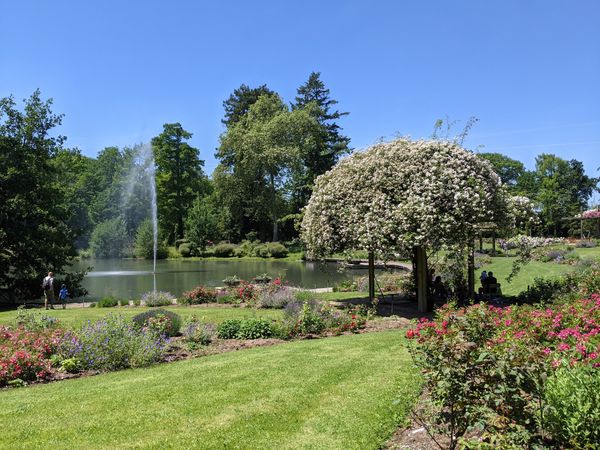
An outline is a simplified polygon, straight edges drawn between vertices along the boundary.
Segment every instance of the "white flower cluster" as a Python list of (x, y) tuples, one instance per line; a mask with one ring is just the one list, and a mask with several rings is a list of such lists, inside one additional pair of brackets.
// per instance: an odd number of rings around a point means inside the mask
[(494, 222), (503, 226), (510, 221), (508, 210), (508, 199), (498, 177), (488, 162), (453, 143), (444, 141), (414, 141), (407, 139), (400, 139), (387, 143), (382, 143), (344, 159), (331, 170), (318, 178), (311, 198), (305, 210), (301, 236), (307, 247), (308, 257), (318, 258), (332, 251), (342, 251), (346, 249), (375, 251), (381, 258), (403, 253), (418, 245), (424, 245), (435, 251), (446, 245), (463, 245), (473, 238), (475, 226), (480, 223)]
[(540, 223), (539, 217), (536, 212), (534, 203), (526, 196), (512, 196), (510, 199), (510, 206), (509, 206), (511, 213), (514, 216), (516, 228), (521, 228), (527, 225), (536, 225)]
[(518, 235), (506, 240), (499, 240), (499, 244), (502, 249), (507, 250), (526, 247), (531, 249), (540, 247), (544, 247), (557, 244), (563, 244), (566, 240), (563, 238), (556, 238), (536, 237), (532, 237), (524, 235)]

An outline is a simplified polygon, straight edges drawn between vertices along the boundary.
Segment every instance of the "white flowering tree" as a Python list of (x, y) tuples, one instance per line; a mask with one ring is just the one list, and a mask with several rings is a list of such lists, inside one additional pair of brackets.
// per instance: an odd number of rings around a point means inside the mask
[(529, 232), (532, 227), (540, 224), (540, 220), (536, 211), (535, 205), (527, 196), (512, 196), (509, 200), (509, 208), (515, 220), (515, 227), (519, 230)]
[(319, 259), (333, 252), (349, 250), (365, 250), (375, 257), (386, 260), (413, 252), (417, 261), (417, 290), (420, 310), (426, 310), (425, 285), (425, 250), (435, 252), (447, 246), (472, 248), (478, 224), (492, 222), (505, 225), (510, 219), (508, 213), (508, 201), (498, 176), (487, 161), (451, 142), (441, 141), (414, 141), (402, 138), (394, 141), (375, 145), (365, 151), (356, 153), (340, 162), (331, 170), (318, 178), (311, 198), (305, 210), (301, 234), (310, 258)]

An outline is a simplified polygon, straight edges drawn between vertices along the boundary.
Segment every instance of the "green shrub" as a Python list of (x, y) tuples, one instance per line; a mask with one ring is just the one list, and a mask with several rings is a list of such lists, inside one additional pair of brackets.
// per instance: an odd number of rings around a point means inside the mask
[(185, 238), (181, 239), (176, 239), (175, 241), (175, 245), (178, 249), (182, 244), (190, 244), (190, 240)]
[(271, 321), (266, 319), (254, 318), (242, 320), (237, 336), (238, 339), (254, 339), (269, 338), (273, 336), (273, 330)]
[(102, 308), (116, 307), (120, 300), (114, 297), (110, 296), (100, 299), (96, 304), (97, 307)]
[(177, 314), (171, 311), (166, 310), (162, 309), (153, 309), (139, 314), (133, 317), (132, 320), (137, 326), (141, 328), (147, 325), (148, 321), (151, 319), (159, 317), (165, 317), (169, 319), (170, 323), (165, 329), (165, 333), (169, 336), (174, 336), (178, 334), (180, 330), (181, 326), (181, 317)]
[(150, 291), (142, 295), (141, 299), (146, 306), (150, 307), (167, 306), (172, 305), (175, 298), (171, 293), (162, 291)]
[(237, 319), (228, 319), (219, 324), (217, 328), (217, 336), (222, 339), (237, 339), (238, 334), (241, 326), (241, 320)]
[(256, 318), (250, 318), (241, 320), (235, 319), (226, 320), (219, 325), (217, 329), (217, 334), (220, 339), (253, 339), (268, 338), (274, 336), (274, 329), (271, 322), (269, 320)]
[(123, 251), (126, 245), (127, 239), (127, 233), (124, 221), (119, 217), (99, 223), (93, 230), (90, 240), (90, 250), (96, 258), (118, 258), (123, 256)]
[(545, 400), (548, 408), (545, 418), (546, 424), (555, 439), (565, 448), (595, 448), (600, 442), (600, 375), (597, 368), (579, 365), (574, 367), (567, 367), (560, 369), (547, 379), (545, 391)]
[(205, 288), (201, 286), (199, 286), (191, 290), (183, 293), (178, 300), (178, 303), (191, 305), (192, 304), (199, 304), (216, 302), (216, 295), (214, 290)]
[(269, 252), (268, 248), (266, 244), (259, 244), (254, 247), (253, 251), (253, 255), (259, 257), (264, 258), (268, 258), (269, 256)]
[(60, 366), (64, 371), (73, 373), (77, 372), (82, 369), (80, 361), (76, 358), (65, 358), (67, 359), (63, 359), (60, 363)]
[(270, 256), (274, 258), (283, 258), (287, 256), (289, 252), (287, 248), (283, 245), (280, 243), (270, 243), (269, 245), (268, 243), (268, 248)]
[(178, 248), (178, 250), (182, 257), (186, 258), (191, 256), (192, 253), (192, 249), (190, 244), (188, 243), (182, 243)]
[[(154, 251), (154, 234), (152, 221), (150, 219), (146, 219), (140, 224), (136, 233), (135, 242), (135, 255), (138, 257), (148, 259), (153, 259)], [(165, 259), (168, 255), (168, 250), (160, 235), (159, 236), (157, 250), (157, 259)]]
[(213, 247), (214, 256), (219, 257), (230, 257), (234, 256), (234, 252), (237, 247), (235, 244), (225, 243), (221, 243), (216, 245)]
[(130, 305), (128, 304), (130, 304), (128, 299), (122, 299), (120, 300), (119, 301), (119, 305), (123, 307), (128, 306)]
[(140, 306), (141, 304), (141, 299), (134, 299), (133, 301), (133, 305), (136, 306)]

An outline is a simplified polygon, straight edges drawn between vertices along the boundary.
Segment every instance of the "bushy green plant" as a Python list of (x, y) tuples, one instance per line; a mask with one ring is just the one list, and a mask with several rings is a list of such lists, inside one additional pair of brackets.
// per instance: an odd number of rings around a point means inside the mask
[(267, 245), (265, 244), (258, 244), (260, 245), (256, 245), (253, 249), (253, 255), (259, 257), (264, 258), (268, 258), (269, 256), (269, 250)]
[(551, 376), (546, 383), (545, 398), (547, 409), (545, 416), (545, 422), (553, 436), (564, 448), (595, 448), (600, 442), (600, 375), (598, 368), (582, 365), (577, 365), (573, 367), (565, 367), (560, 369)]
[(241, 321), (240, 327), (237, 334), (237, 339), (247, 339), (249, 340), (254, 339), (269, 338), (273, 336), (272, 322), (266, 319), (256, 318), (250, 318)]
[(326, 322), (323, 316), (320, 315), (321, 304), (317, 302), (289, 302), (284, 309), (284, 321), (292, 324), (291, 331), (292, 335), (319, 334), (325, 330), (326, 326)]
[(182, 257), (186, 258), (191, 256), (192, 252), (192, 248), (190, 244), (188, 243), (182, 243), (178, 248), (178, 250)]
[(93, 230), (90, 240), (90, 250), (96, 258), (118, 258), (122, 256), (127, 242), (127, 233), (125, 224), (122, 218), (115, 218), (99, 223)]
[(236, 339), (238, 335), (241, 325), (241, 320), (237, 319), (228, 319), (219, 324), (217, 328), (217, 336), (222, 339)]
[(222, 243), (215, 245), (212, 250), (213, 250), (214, 256), (219, 257), (232, 257), (234, 256), (234, 252), (237, 247), (235, 244), (225, 243)]
[[(140, 258), (153, 259), (154, 251), (154, 234), (152, 221), (149, 219), (145, 219), (140, 225), (136, 233), (135, 244), (135, 255)], [(168, 255), (167, 248), (159, 234), (157, 249), (157, 259), (165, 259)]]
[(23, 306), (19, 306), (17, 309), (17, 313), (15, 319), (16, 326), (25, 330), (33, 332), (55, 328), (59, 321), (54, 317), (28, 310)]
[(74, 373), (72, 372), (77, 372), (82, 369), (80, 361), (76, 358), (65, 358), (67, 359), (62, 359), (60, 363), (60, 366), (64, 371)]
[(119, 301), (119, 305), (123, 307), (128, 306), (129, 306), (130, 303), (128, 299), (120, 299)]
[(244, 280), (242, 280), (236, 276), (238, 275), (232, 275), (234, 276), (229, 276), (222, 280), (223, 284), (224, 284), (229, 287), (233, 287), (238, 285)]
[(171, 293), (162, 291), (150, 291), (142, 295), (141, 299), (144, 304), (149, 307), (153, 307), (166, 306), (172, 305), (175, 298)]
[(149, 320), (159, 317), (167, 317), (170, 322), (164, 326), (164, 331), (167, 336), (174, 336), (179, 333), (181, 326), (181, 317), (174, 312), (159, 308), (146, 311), (137, 315), (132, 318), (132, 321), (140, 328), (147, 326)]
[(288, 250), (283, 244), (275, 242), (276, 243), (270, 243), (267, 245), (268, 253), (270, 257), (277, 258), (283, 258), (287, 256), (289, 252)]
[(119, 304), (119, 299), (116, 298), (111, 296), (109, 296), (101, 299), (96, 302), (96, 307), (101, 308), (106, 308), (115, 307)]

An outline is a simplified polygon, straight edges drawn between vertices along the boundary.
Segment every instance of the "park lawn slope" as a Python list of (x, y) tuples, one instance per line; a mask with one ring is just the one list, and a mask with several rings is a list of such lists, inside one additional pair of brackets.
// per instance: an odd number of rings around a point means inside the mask
[(3, 431), (0, 448), (230, 448), (377, 449), (391, 435), (397, 424), (406, 418), (419, 388), (419, 378), (413, 366), (401, 330), (293, 342), (160, 365), (145, 369), (136, 369), (18, 389), (0, 390), (0, 426)]
[[(282, 317), (282, 311), (261, 309), (228, 307), (205, 307), (174, 306), (160, 308), (165, 309), (175, 312), (185, 319), (195, 316), (199, 319), (205, 322), (218, 323), (228, 319), (238, 319), (256, 317), (275, 319)], [(147, 307), (125, 307), (103, 308), (79, 308), (75, 307), (64, 310), (59, 307), (57, 309), (48, 311), (40, 309), (38, 311), (48, 316), (55, 317), (59, 320), (62, 327), (74, 329), (81, 326), (89, 321), (95, 321), (103, 318), (110, 313), (130, 317), (152, 309)], [(0, 311), (0, 325), (13, 325), (17, 314), (16, 310)]]
[(491, 264), (486, 264), (477, 271), (476, 278), (478, 281), (482, 270), (492, 271), (501, 285), (502, 294), (509, 296), (514, 296), (527, 289), (527, 287), (533, 284), (535, 278), (554, 278), (574, 271), (576, 267), (565, 264), (560, 264), (553, 262), (546, 262), (532, 261), (523, 266), (519, 272), (509, 284), (506, 280), (512, 269), (513, 262), (517, 259), (514, 257), (494, 257)]

